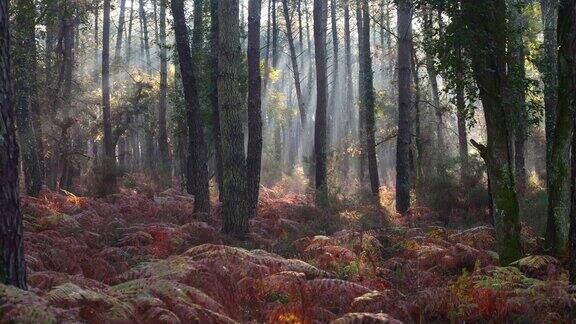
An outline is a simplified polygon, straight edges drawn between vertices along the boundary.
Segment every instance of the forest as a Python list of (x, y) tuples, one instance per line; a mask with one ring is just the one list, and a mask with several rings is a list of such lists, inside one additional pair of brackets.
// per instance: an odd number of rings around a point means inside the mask
[(345, 324), (404, 323), (576, 323), (576, 0), (0, 0), (0, 323), (215, 323)]

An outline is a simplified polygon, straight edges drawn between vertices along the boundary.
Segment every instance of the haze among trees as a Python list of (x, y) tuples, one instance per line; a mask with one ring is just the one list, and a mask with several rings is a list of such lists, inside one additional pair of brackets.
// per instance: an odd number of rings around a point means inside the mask
[(576, 315), (576, 0), (0, 0), (0, 322), (167, 323), (261, 323), (571, 322)]

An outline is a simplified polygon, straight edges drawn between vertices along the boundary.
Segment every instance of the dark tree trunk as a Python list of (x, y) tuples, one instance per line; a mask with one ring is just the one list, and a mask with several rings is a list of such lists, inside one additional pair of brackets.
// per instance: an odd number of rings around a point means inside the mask
[(288, 0), (282, 0), (285, 21), (286, 23), (287, 36), (289, 47), (295, 86), (299, 109), (301, 121), (303, 128), (306, 124), (306, 109), (302, 93), (300, 79), (300, 75), (298, 63), (297, 59), (298, 55), (297, 55), (295, 46), (294, 41), (292, 29), (292, 25), (288, 3)]
[[(362, 105), (359, 105), (359, 113), (358, 136), (360, 147), (359, 166), (358, 164), (359, 169), (358, 173), (360, 182), (363, 184), (365, 179), (366, 163), (366, 155), (367, 149), (365, 140), (366, 136), (365, 117), (365, 111)], [(364, 36), (361, 3), (362, 0), (356, 0), (356, 17), (358, 37), (358, 52), (363, 54), (364, 50), (363, 48), (365, 43), (363, 39)], [(362, 97), (362, 83), (364, 79), (364, 64), (359, 64), (359, 68), (358, 70), (359, 74), (358, 91), (359, 97)]]
[(327, 0), (314, 0), (313, 17), (314, 15), (314, 32), (315, 54), (316, 71), (317, 101), (315, 121), (314, 147), (315, 155), (315, 171), (316, 203), (320, 206), (328, 206), (327, 160), (326, 144), (327, 110), (327, 65), (326, 40), (327, 18)]
[(167, 66), (168, 60), (167, 56), (166, 39), (166, 0), (160, 0), (159, 27), (160, 74), (160, 91), (158, 117), (158, 142), (160, 169), (159, 173), (161, 182), (166, 186), (169, 186), (171, 182), (171, 165), (170, 152), (168, 143), (166, 115), (167, 105), (168, 79)]
[[(561, 4), (558, 23), (558, 43), (559, 47), (558, 56), (559, 81), (558, 88), (558, 112), (568, 112), (568, 115), (558, 116), (561, 118), (572, 119), (573, 127), (576, 127), (576, 115), (575, 111), (576, 105), (576, 73), (576, 0), (564, 0)], [(570, 230), (569, 246), (570, 256), (569, 260), (570, 284), (576, 284), (576, 178), (573, 176), (576, 175), (576, 133), (572, 133), (572, 174), (571, 181), (572, 189), (571, 193)]]
[[(466, 121), (466, 112), (465, 87), (462, 73), (458, 73), (456, 77), (456, 95), (458, 138), (459, 156), (461, 172), (461, 181), (464, 185), (467, 182), (469, 171), (468, 139)], [(461, 57), (462, 53), (460, 48), (458, 51), (458, 59), (460, 63), (462, 59)]]
[(115, 50), (115, 54), (113, 64), (113, 68), (116, 72), (119, 70), (121, 61), (121, 53), (123, 37), (125, 20), (125, 6), (126, 0), (120, 0), (119, 17), (117, 25), (117, 30)]
[[(188, 31), (185, 18), (183, 0), (172, 0), (171, 4), (174, 21), (175, 36), (181, 74), (187, 114), (189, 147), (188, 145), (187, 188), (189, 193), (194, 194), (195, 198), (195, 211), (200, 212), (210, 212), (209, 187), (209, 179), (207, 167), (207, 159), (206, 148), (204, 140), (204, 128), (201, 115), (198, 85), (198, 67), (193, 63), (189, 43)], [(192, 43), (196, 54), (201, 46), (203, 33), (202, 10), (201, 11), (203, 0), (195, 0), (194, 5), (194, 26)]]
[(126, 67), (129, 71), (131, 59), (132, 41), (133, 26), (134, 12), (134, 0), (131, 0), (129, 19), (128, 28), (128, 32), (127, 39), (125, 47), (125, 52)]
[(222, 187), (224, 191), (223, 212), (224, 223), (222, 229), (223, 233), (229, 233), (243, 239), (249, 231), (248, 216), (249, 204), (246, 198), (247, 181), (246, 176), (246, 162), (244, 152), (244, 137), (242, 123), (238, 122), (242, 119), (242, 100), (238, 85), (240, 81), (242, 55), (240, 51), (240, 39), (239, 6), (238, 0), (220, 1), (218, 9), (219, 25), (218, 54), (218, 82), (219, 108), (221, 119), (222, 153), (223, 161), (223, 178)]
[(145, 69), (150, 72), (151, 66), (150, 48), (149, 44), (148, 25), (147, 16), (145, 11), (144, 0), (139, 0), (139, 12), (141, 24), (142, 31), (141, 31), (143, 39), (142, 39), (146, 61), (146, 65)]
[(101, 195), (110, 194), (116, 190), (116, 175), (115, 166), (116, 162), (115, 151), (112, 136), (112, 131), (110, 111), (110, 8), (110, 0), (104, 0), (104, 8), (102, 42), (102, 100), (103, 108), (104, 148), (104, 182), (100, 189), (102, 190)]
[(26, 289), (26, 271), (23, 242), (23, 236), (22, 215), (20, 211), (18, 187), (18, 146), (16, 140), (13, 98), (11, 74), (9, 18), (8, 0), (0, 0), (0, 112), (1, 122), (0, 133), (0, 265), (0, 283), (15, 286), (22, 289)]
[(547, 175), (550, 171), (550, 164), (552, 156), (552, 150), (554, 134), (554, 130), (556, 122), (556, 114), (558, 99), (557, 94), (558, 79), (557, 58), (557, 36), (558, 10), (559, 0), (540, 0), (544, 39), (543, 45), (544, 49), (544, 55), (543, 66), (541, 67), (543, 79), (544, 87), (545, 119), (546, 137), (546, 157)]
[(515, 145), (514, 149), (516, 185), (517, 191), (521, 197), (526, 193), (527, 179), (525, 164), (525, 146), (528, 134), (528, 114), (526, 104), (526, 93), (525, 80), (526, 76), (525, 61), (525, 53), (526, 51), (523, 38), (523, 32), (525, 29), (526, 21), (516, 3), (512, 3), (511, 10), (510, 23), (512, 30), (509, 48), (511, 59), (510, 74), (513, 79), (510, 94), (515, 115), (514, 130), (514, 135)]
[(220, 118), (218, 102), (218, 88), (217, 84), (218, 72), (218, 39), (219, 35), (218, 12), (218, 0), (211, 0), (210, 6), (211, 12), (210, 40), (211, 46), (210, 62), (211, 72), (210, 76), (211, 80), (210, 93), (210, 100), (212, 107), (212, 132), (214, 145), (216, 170), (216, 180), (218, 184), (219, 192), (219, 199), (221, 203), (223, 199), (222, 181), (223, 177), (222, 162), (222, 155), (220, 129)]
[(507, 9), (505, 0), (463, 0), (462, 4), (463, 18), (472, 37), (467, 40), (467, 53), (470, 53), (475, 80), (479, 88), (485, 117), (488, 143), (485, 152), (486, 160), (491, 187), (498, 254), (502, 265), (507, 265), (523, 256), (520, 240), (519, 206), (515, 187), (511, 137), (508, 126), (512, 113), (505, 103), (507, 85), (506, 80), (506, 51), (507, 35), (501, 31), (506, 30), (506, 15)]
[(28, 195), (36, 197), (41, 189), (43, 181), (40, 152), (37, 144), (42, 142), (37, 133), (41, 133), (41, 125), (39, 119), (39, 105), (37, 99), (37, 91), (36, 74), (37, 70), (36, 53), (37, 53), (35, 39), (36, 15), (34, 1), (30, 0), (17, 0), (15, 4), (15, 23), (13, 37), (12, 56), (14, 60), (15, 106), (19, 141), (25, 177), (26, 191)]
[(398, 33), (399, 37), (398, 44), (398, 84), (399, 92), (398, 107), (399, 111), (398, 124), (397, 149), (396, 170), (396, 209), (400, 214), (405, 214), (410, 207), (410, 155), (411, 133), (411, 101), (412, 97), (411, 90), (411, 53), (412, 31), (412, 9), (407, 1), (401, 1), (398, 6)]
[[(346, 152), (348, 143), (352, 136), (352, 122), (351, 122), (353, 114), (353, 91), (352, 70), (351, 51), (350, 16), (350, 6), (348, 0), (344, 5), (344, 29), (345, 63), (346, 69), (345, 82), (346, 88), (345, 93), (344, 116), (347, 116), (344, 127), (344, 138), (342, 152)], [(346, 154), (343, 162), (343, 172), (345, 179), (348, 175), (350, 166), (350, 159), (349, 154)]]
[(248, 126), (249, 132), (248, 139), (247, 162), (247, 196), (249, 207), (249, 213), (250, 217), (255, 217), (257, 213), (260, 179), (262, 148), (262, 127), (261, 104), (261, 86), (260, 63), (260, 27), (261, 21), (260, 17), (261, 5), (261, 0), (250, 0), (248, 6), (248, 48), (247, 52), (248, 64)]
[(362, 139), (365, 143), (371, 189), (372, 195), (378, 198), (380, 184), (378, 171), (376, 151), (375, 132), (375, 114), (374, 110), (375, 104), (373, 77), (372, 62), (370, 44), (370, 15), (368, 1), (362, 0), (362, 30), (363, 36), (361, 39), (362, 43), (360, 55), (360, 63), (363, 67), (360, 82), (360, 97), (362, 109), (364, 111), (365, 125), (365, 139)]
[(557, 115), (548, 180), (548, 195), (549, 199), (548, 214), (548, 220), (546, 232), (546, 246), (554, 255), (563, 256), (567, 251), (569, 221), (567, 217), (570, 206), (570, 200), (566, 201), (565, 197), (570, 196), (568, 183), (571, 177), (570, 162), (567, 158), (570, 152), (573, 127), (573, 119), (575, 106), (574, 101), (575, 97), (574, 92), (576, 73), (575, 74), (576, 60), (575, 54), (576, 48), (576, 27), (574, 23), (575, 13), (574, 0), (564, 0), (560, 2), (558, 17), (558, 90)]

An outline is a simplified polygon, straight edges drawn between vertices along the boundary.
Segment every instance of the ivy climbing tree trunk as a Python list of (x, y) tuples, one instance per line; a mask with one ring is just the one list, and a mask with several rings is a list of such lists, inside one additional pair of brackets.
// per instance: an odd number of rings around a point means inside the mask
[(0, 212), (0, 283), (15, 286), (22, 289), (26, 289), (26, 270), (24, 254), (22, 216), (20, 209), (18, 187), (18, 146), (16, 141), (14, 108), (13, 99), (11, 74), (10, 41), (8, 0), (0, 0)]
[(467, 52), (471, 57), (473, 73), (479, 89), (486, 122), (487, 140), (487, 147), (478, 147), (486, 158), (492, 201), (498, 253), (501, 265), (507, 265), (523, 256), (520, 240), (519, 208), (514, 179), (514, 159), (512, 152), (508, 121), (512, 113), (505, 103), (505, 89), (507, 89), (506, 62), (507, 26), (506, 15), (507, 9), (505, 0), (462, 0), (462, 7), (463, 20), (471, 36), (467, 41)]

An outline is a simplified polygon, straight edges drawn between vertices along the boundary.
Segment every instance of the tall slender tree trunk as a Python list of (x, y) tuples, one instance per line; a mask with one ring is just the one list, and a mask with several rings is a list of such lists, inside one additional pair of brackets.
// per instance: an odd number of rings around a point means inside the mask
[(363, 65), (360, 83), (361, 105), (364, 112), (366, 130), (365, 131), (365, 144), (368, 163), (368, 168), (372, 195), (378, 198), (380, 184), (378, 171), (376, 151), (375, 132), (375, 103), (371, 52), (370, 45), (370, 17), (369, 4), (367, 0), (362, 0), (362, 29), (363, 36), (360, 40), (364, 43), (361, 48), (360, 59), (360, 64)]
[[(459, 156), (461, 172), (461, 181), (464, 185), (468, 179), (469, 169), (468, 140), (466, 120), (466, 111), (465, 88), (463, 76), (461, 72), (456, 75), (456, 98), (457, 118), (458, 138)], [(458, 61), (462, 63), (462, 50), (458, 48)]]
[(132, 46), (133, 21), (134, 17), (134, 0), (131, 0), (129, 19), (128, 28), (128, 32), (126, 44), (125, 48), (126, 54), (125, 52), (126, 68), (129, 70), (130, 67)]
[(292, 29), (292, 25), (288, 3), (288, 0), (282, 0), (285, 21), (286, 23), (287, 36), (289, 47), (295, 86), (298, 103), (299, 110), (301, 121), (303, 128), (306, 123), (306, 109), (303, 97), (301, 88), (300, 75), (298, 63), (297, 59), (298, 57), (295, 46), (294, 41)]
[(314, 15), (314, 33), (317, 93), (317, 100), (315, 122), (314, 147), (315, 155), (315, 171), (316, 203), (320, 206), (324, 207), (328, 205), (327, 160), (326, 144), (327, 140), (326, 135), (327, 120), (327, 94), (328, 90), (327, 77), (326, 32), (327, 26), (327, 0), (314, 0), (313, 17)]
[(569, 220), (570, 200), (565, 199), (570, 196), (569, 181), (571, 174), (569, 157), (573, 130), (573, 119), (575, 106), (574, 85), (576, 59), (573, 52), (576, 50), (574, 24), (570, 19), (574, 19), (574, 0), (562, 0), (559, 5), (558, 22), (558, 87), (556, 119), (548, 179), (548, 219), (546, 231), (546, 248), (558, 256), (563, 256), (567, 251)]
[(463, 19), (472, 37), (467, 40), (467, 53), (470, 53), (475, 80), (478, 85), (486, 122), (487, 140), (487, 147), (477, 146), (485, 158), (487, 166), (491, 192), (498, 253), (501, 265), (507, 265), (523, 256), (520, 240), (519, 206), (515, 186), (511, 137), (510, 130), (508, 126), (512, 113), (505, 103), (507, 85), (506, 66), (506, 52), (507, 36), (504, 32), (507, 27), (506, 15), (507, 9), (505, 0), (462, 0)]
[[(558, 96), (560, 99), (558, 109), (563, 105), (569, 104), (572, 111), (572, 127), (576, 127), (576, 95), (574, 91), (576, 87), (576, 0), (564, 0), (558, 16), (558, 43), (559, 47), (558, 54), (559, 61), (558, 72), (559, 79)], [(570, 284), (576, 284), (576, 153), (576, 133), (572, 133), (572, 190), (571, 195), (572, 205), (570, 213), (570, 257), (569, 261), (570, 279)]]
[(126, 0), (120, 0), (119, 17), (117, 25), (117, 31), (115, 49), (115, 53), (113, 63), (113, 68), (116, 72), (119, 70), (121, 61), (121, 54), (123, 37), (125, 20), (125, 8)]
[(398, 5), (398, 12), (397, 16), (398, 22), (398, 86), (399, 92), (398, 107), (399, 111), (398, 124), (397, 149), (396, 168), (396, 209), (400, 214), (405, 214), (410, 207), (410, 155), (411, 133), (411, 101), (412, 97), (411, 92), (411, 63), (412, 21), (412, 9), (407, 1), (402, 0)]
[(242, 117), (242, 100), (238, 86), (240, 79), (241, 65), (239, 7), (238, 0), (220, 1), (218, 9), (219, 24), (218, 55), (218, 82), (219, 108), (221, 119), (222, 153), (223, 159), (223, 180), (222, 187), (224, 191), (223, 212), (224, 223), (222, 231), (243, 239), (249, 231), (248, 216), (249, 204), (246, 198), (247, 178), (246, 160), (244, 153), (244, 137), (242, 124), (238, 122)]
[(0, 121), (0, 171), (0, 283), (15, 286), (22, 289), (26, 289), (26, 270), (24, 253), (22, 217), (20, 210), (18, 187), (18, 147), (16, 139), (12, 84), (11, 74), (9, 15), (9, 0), (0, 0)]
[(169, 186), (171, 182), (171, 165), (170, 152), (168, 144), (167, 127), (166, 117), (167, 103), (168, 81), (167, 66), (168, 60), (167, 56), (166, 39), (166, 0), (160, 0), (159, 27), (159, 41), (160, 63), (160, 79), (158, 121), (158, 146), (160, 157), (160, 178), (165, 186)]
[[(573, 127), (576, 127), (576, 115), (574, 111), (576, 108), (576, 77), (576, 0), (564, 0), (559, 15), (558, 33), (559, 53), (559, 91), (560, 105), (571, 104)], [(570, 216), (571, 223), (570, 230), (570, 256), (569, 260), (570, 280), (570, 284), (576, 284), (576, 178), (572, 175), (571, 180), (572, 187), (571, 200), (572, 201)], [(574, 133), (572, 139), (572, 174), (576, 176), (576, 133)]]
[[(365, 140), (366, 136), (365, 117), (365, 110), (363, 105), (359, 105), (358, 137), (359, 140), (360, 150), (359, 162), (358, 166), (359, 168), (358, 172), (360, 183), (364, 183), (366, 167), (366, 155), (367, 149)], [(363, 48), (365, 43), (363, 39), (364, 36), (361, 3), (362, 0), (356, 0), (356, 16), (358, 36), (358, 52), (363, 54), (364, 50)], [(359, 97), (362, 97), (362, 93), (363, 89), (361, 85), (364, 79), (364, 64), (359, 64), (359, 74), (358, 91)]]
[[(346, 87), (345, 94), (344, 112), (343, 115), (347, 116), (344, 127), (344, 135), (345, 133), (343, 144), (347, 146), (347, 142), (351, 137), (352, 130), (353, 103), (353, 93), (352, 68), (351, 51), (350, 16), (350, 7), (349, 0), (347, 0), (344, 5), (344, 29), (345, 63), (346, 68), (345, 83)], [(347, 153), (343, 162), (343, 171), (344, 177), (347, 177), (350, 167), (350, 159)], [(348, 147), (343, 147), (341, 151), (345, 152)]]
[(223, 199), (222, 181), (223, 177), (222, 160), (221, 138), (220, 131), (220, 118), (218, 100), (218, 88), (217, 84), (218, 72), (218, 40), (219, 34), (218, 11), (218, 0), (210, 0), (211, 17), (210, 34), (210, 65), (211, 69), (210, 80), (210, 100), (212, 107), (212, 130), (215, 154), (216, 174), (216, 180), (218, 184), (219, 192), (219, 199), (222, 203)]
[[(187, 189), (189, 193), (194, 194), (195, 198), (195, 204), (194, 208), (196, 212), (210, 212), (209, 187), (209, 180), (207, 166), (207, 159), (206, 148), (204, 140), (204, 129), (200, 107), (198, 83), (198, 68), (193, 62), (193, 55), (190, 51), (188, 32), (184, 12), (184, 7), (183, 0), (171, 0), (172, 13), (174, 20), (174, 28), (181, 75), (186, 106), (186, 111), (188, 126), (188, 144)], [(192, 43), (194, 50), (194, 54), (197, 54), (202, 43), (203, 28), (202, 13), (203, 0), (195, 0), (194, 5), (194, 26)]]
[(103, 115), (104, 141), (104, 153), (105, 157), (104, 162), (104, 182), (100, 189), (102, 190), (101, 195), (106, 195), (115, 191), (116, 185), (115, 165), (116, 163), (115, 151), (112, 137), (112, 133), (110, 107), (110, 8), (110, 0), (104, 0), (103, 26), (102, 41), (102, 93)]
[(139, 0), (139, 11), (141, 23), (142, 33), (143, 38), (142, 40), (144, 47), (144, 51), (146, 59), (146, 70), (150, 72), (151, 66), (151, 61), (149, 41), (148, 26), (147, 14), (146, 13), (144, 4), (144, 0)]
[(541, 12), (543, 24), (544, 46), (544, 59), (542, 69), (544, 88), (545, 118), (546, 140), (547, 175), (550, 171), (550, 165), (552, 154), (552, 150), (554, 135), (554, 130), (556, 122), (556, 114), (558, 98), (557, 85), (558, 87), (557, 50), (557, 36), (558, 10), (559, 0), (540, 0), (541, 6)]
[(39, 105), (37, 99), (37, 85), (36, 80), (37, 65), (36, 35), (35, 31), (36, 19), (36, 10), (33, 0), (17, 0), (14, 5), (15, 12), (12, 54), (14, 60), (15, 106), (19, 140), (25, 177), (26, 191), (28, 195), (36, 197), (41, 189), (43, 181), (40, 152), (38, 145), (41, 141), (36, 133), (41, 133), (41, 125), (39, 121)]
[(248, 125), (249, 133), (248, 138), (247, 161), (247, 196), (249, 207), (249, 214), (252, 218), (257, 214), (260, 179), (262, 148), (262, 127), (261, 104), (261, 83), (260, 60), (260, 33), (261, 21), (260, 17), (261, 5), (261, 0), (250, 0), (248, 4), (248, 47), (247, 51), (248, 67)]
[(511, 97), (513, 108), (515, 113), (514, 134), (514, 150), (516, 185), (517, 191), (521, 197), (526, 193), (527, 179), (525, 164), (525, 146), (528, 134), (527, 124), (528, 114), (526, 104), (526, 92), (524, 80), (526, 76), (525, 59), (525, 54), (526, 50), (524, 44), (523, 33), (525, 29), (526, 22), (522, 12), (518, 7), (518, 0), (510, 1), (511, 12), (510, 23), (512, 30), (509, 48), (511, 59), (511, 76), (515, 79), (512, 83), (511, 90)]

